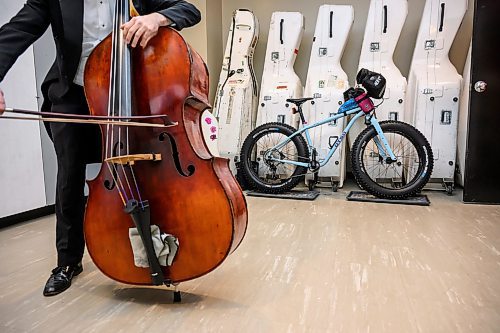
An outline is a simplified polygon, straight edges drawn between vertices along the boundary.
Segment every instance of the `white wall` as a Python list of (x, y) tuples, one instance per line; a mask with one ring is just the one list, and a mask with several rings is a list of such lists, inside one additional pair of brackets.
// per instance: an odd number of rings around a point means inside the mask
[[(0, 218), (12, 215), (37, 208), (44, 207), (47, 203), (46, 197), (40, 131), (40, 123), (34, 122), (3, 120), (0, 125)], [(38, 110), (33, 47), (30, 47), (18, 60), (5, 78), (1, 85), (6, 97), (8, 107), (34, 110)], [(25, 0), (15, 0), (3, 3), (2, 10), (0, 14), (0, 22), (3, 24), (19, 10)]]

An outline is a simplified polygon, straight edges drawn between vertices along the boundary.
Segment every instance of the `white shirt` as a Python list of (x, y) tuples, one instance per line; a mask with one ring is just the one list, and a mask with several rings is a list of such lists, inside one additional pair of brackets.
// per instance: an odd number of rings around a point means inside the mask
[(81, 58), (77, 72), (74, 79), (74, 83), (83, 86), (84, 69), (89, 56), (94, 48), (112, 32), (114, 7), (115, 7), (115, 1), (111, 0), (84, 0), (83, 40)]

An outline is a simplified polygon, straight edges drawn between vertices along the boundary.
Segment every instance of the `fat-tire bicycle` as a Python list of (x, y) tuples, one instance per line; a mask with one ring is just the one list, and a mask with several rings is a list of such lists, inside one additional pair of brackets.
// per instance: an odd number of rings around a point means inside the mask
[[(363, 70), (358, 74), (357, 81), (362, 87), (352, 88), (345, 93), (345, 102), (334, 115), (322, 121), (308, 125), (301, 106), (315, 98), (288, 99), (287, 102), (297, 105), (296, 111), (300, 117), (299, 130), (284, 123), (269, 123), (261, 125), (251, 132), (244, 142), (241, 152), (241, 171), (251, 189), (264, 193), (277, 194), (289, 191), (299, 184), (309, 172), (317, 176), (319, 169), (327, 164), (335, 152), (341, 145), (350, 130), (359, 118), (364, 118), (367, 128), (359, 134), (354, 143), (351, 153), (352, 171), (359, 186), (371, 194), (381, 198), (394, 199), (406, 198), (418, 194), (428, 182), (433, 170), (433, 155), (431, 147), (424, 135), (411, 125), (397, 121), (387, 121), (379, 122), (376, 117), (376, 109), (371, 98), (381, 99), (385, 91), (385, 77), (376, 73)], [(351, 115), (353, 116), (342, 133), (331, 146), (326, 156), (321, 159), (318, 155), (318, 150), (313, 144), (309, 130)]]

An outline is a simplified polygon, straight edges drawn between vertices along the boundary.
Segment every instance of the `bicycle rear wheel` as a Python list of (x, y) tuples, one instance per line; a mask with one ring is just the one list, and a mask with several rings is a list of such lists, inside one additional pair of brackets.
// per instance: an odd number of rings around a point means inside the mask
[(388, 121), (379, 123), (391, 148), (397, 159), (395, 162), (384, 159), (376, 142), (378, 134), (373, 126), (366, 128), (356, 139), (351, 153), (353, 173), (359, 185), (369, 193), (381, 198), (396, 199), (403, 199), (418, 194), (429, 180), (433, 169), (433, 155), (431, 147), (426, 138), (414, 127), (402, 122)]
[[(277, 145), (295, 132), (296, 129), (288, 125), (280, 123), (270, 123), (260, 126), (250, 133), (243, 144), (241, 154), (242, 172), (250, 188), (259, 192), (277, 194), (289, 191), (295, 187), (304, 177), (307, 171), (307, 168), (286, 163), (274, 161), (265, 157), (271, 148)], [(307, 163), (309, 160), (309, 153), (306, 142), (302, 136), (298, 135), (280, 149), (276, 150), (272, 150), (268, 156), (283, 160), (302, 162)]]

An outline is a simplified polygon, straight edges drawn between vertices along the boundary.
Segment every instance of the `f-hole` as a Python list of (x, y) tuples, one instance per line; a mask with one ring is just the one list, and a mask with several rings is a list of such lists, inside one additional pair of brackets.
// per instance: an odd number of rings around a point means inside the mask
[(163, 142), (168, 138), (172, 148), (172, 155), (175, 166), (180, 175), (184, 176), (185, 177), (189, 177), (193, 175), (195, 173), (196, 169), (194, 165), (188, 165), (186, 169), (188, 171), (184, 171), (181, 164), (179, 157), (179, 153), (176, 142), (172, 135), (169, 135), (171, 134), (165, 132), (160, 135), (159, 139), (162, 143)]
[[(118, 176), (116, 167), (112, 167), (114, 168), (111, 168), (112, 178), (111, 180), (108, 179), (104, 181), (104, 186), (107, 190), (111, 191), (115, 189), (116, 185), (115, 178), (116, 180)], [(122, 142), (116, 142), (114, 146), (113, 147), (113, 155), (111, 156), (118, 156), (118, 149), (123, 150), (124, 146)]]

